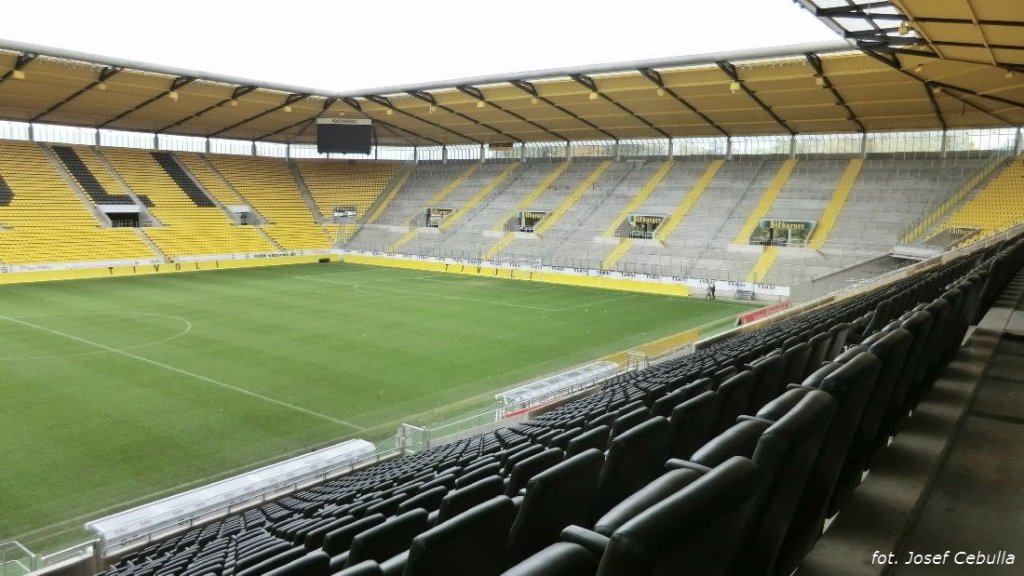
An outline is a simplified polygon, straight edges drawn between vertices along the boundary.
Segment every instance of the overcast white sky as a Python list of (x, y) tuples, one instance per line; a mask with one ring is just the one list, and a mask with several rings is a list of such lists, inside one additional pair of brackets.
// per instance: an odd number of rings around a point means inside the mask
[(285, 2), (209, 0), (52, 0), (41, 2), (4, 2), (0, 38), (263, 81), (340, 92), (525, 71), (834, 40), (839, 37), (791, 0), (501, 0), (394, 0), (350, 2), (339, 0), (294, 0)]

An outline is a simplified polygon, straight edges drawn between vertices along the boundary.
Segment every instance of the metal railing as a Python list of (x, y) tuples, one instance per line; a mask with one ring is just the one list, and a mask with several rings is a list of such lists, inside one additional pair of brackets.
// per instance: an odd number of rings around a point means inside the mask
[(13, 540), (0, 542), (0, 576), (21, 576), (37, 569), (38, 565), (38, 559), (31, 551), (17, 541)]

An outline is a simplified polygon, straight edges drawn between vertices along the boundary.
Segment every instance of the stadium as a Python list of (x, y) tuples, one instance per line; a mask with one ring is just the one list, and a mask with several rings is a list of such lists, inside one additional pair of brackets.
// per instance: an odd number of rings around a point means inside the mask
[(652, 575), (1014, 574), (1024, 557), (1021, 450), (1024, 304), (1024, 7), (998, 0), (795, 0), (835, 34), (831, 41), (411, 84), (373, 90), (331, 92), (0, 39), (0, 453), (0, 576)]

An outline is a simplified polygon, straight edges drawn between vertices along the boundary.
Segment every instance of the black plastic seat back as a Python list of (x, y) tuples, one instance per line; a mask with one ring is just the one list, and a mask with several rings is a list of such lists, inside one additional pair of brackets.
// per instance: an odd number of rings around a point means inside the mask
[(737, 457), (728, 460), (657, 504), (642, 512), (621, 526), (612, 534), (602, 557), (598, 572), (603, 576), (646, 576), (658, 574), (679, 574), (698, 575), (729, 574), (737, 556), (741, 554), (742, 536), (751, 519), (753, 495), (757, 493), (762, 478), (756, 466), (748, 459)]
[(827, 360), (828, 353), (831, 348), (832, 335), (829, 331), (824, 331), (811, 337), (808, 343), (811, 348), (807, 364), (807, 371), (812, 372), (818, 368), (823, 362)]
[(608, 445), (610, 434), (610, 429), (607, 425), (602, 425), (591, 429), (573, 438), (568, 444), (565, 455), (568, 458), (592, 448), (603, 451)]
[(499, 473), (501, 469), (501, 465), (497, 460), (464, 472), (456, 481), (454, 486), (456, 489), (464, 487), (474, 483), (479, 480)]
[(719, 397), (719, 413), (715, 423), (712, 428), (713, 433), (718, 433), (730, 427), (736, 422), (736, 418), (745, 412), (749, 403), (750, 396), (756, 379), (753, 370), (746, 370), (732, 376), (721, 384), (715, 392)]
[(592, 553), (580, 545), (564, 542), (558, 542), (549, 546), (509, 568), (501, 576), (595, 576), (599, 559)]
[(688, 397), (687, 391), (683, 388), (679, 388), (663, 396), (655, 401), (652, 406), (650, 413), (651, 416), (663, 416), (667, 418), (671, 413), (672, 409), (679, 404), (685, 401)]
[(315, 551), (307, 554), (271, 571), (266, 572), (264, 576), (329, 576), (329, 571), (330, 557), (325, 553), (321, 551)]
[(942, 364), (942, 346), (948, 337), (950, 329), (950, 315), (951, 307), (945, 299), (937, 298), (925, 306), (923, 311), (931, 315), (932, 319), (932, 324), (918, 364), (918, 376), (912, 383), (904, 399), (900, 421), (896, 430), (901, 428), (910, 412), (914, 410), (930, 389), (933, 381), (941, 373), (944, 368)]
[(806, 343), (799, 343), (788, 349), (783, 352), (783, 386), (801, 382), (807, 374), (807, 369), (808, 361), (811, 350), (810, 346)]
[(643, 407), (638, 408), (622, 414), (613, 421), (611, 428), (611, 438), (613, 439), (624, 432), (645, 421), (650, 417), (649, 411)]
[(406, 550), (414, 538), (428, 528), (428, 514), (425, 510), (417, 509), (389, 519), (383, 523), (368, 529), (354, 537), (350, 548), (346, 565), (350, 566), (366, 560), (373, 560), (381, 563)]
[(586, 523), (595, 497), (604, 459), (600, 451), (593, 449), (577, 455), (533, 477), (527, 485), (526, 493), (510, 532), (508, 543), (509, 558), (513, 563), (521, 560), (556, 541), (561, 530), (570, 525)]
[(779, 548), (786, 533), (832, 418), (837, 408), (837, 402), (827, 393), (813, 389), (805, 395), (794, 408), (764, 431), (759, 440), (752, 459), (764, 473), (768, 480), (755, 505), (753, 521), (736, 573), (752, 575), (772, 574)]
[(907, 356), (913, 341), (913, 336), (906, 329), (898, 328), (884, 334), (882, 338), (870, 345), (870, 352), (879, 358), (882, 363), (882, 367), (872, 394), (868, 401), (859, 426), (853, 436), (845, 462), (836, 481), (836, 486), (826, 515), (830, 517), (836, 514), (846, 503), (856, 487), (860, 484), (863, 472), (867, 467), (872, 448), (899, 377), (907, 360)]
[(524, 448), (519, 449), (512, 453), (507, 455), (503, 462), (503, 469), (506, 476), (511, 470), (515, 464), (545, 450), (544, 446), (537, 444), (532, 444)]
[(593, 531), (609, 537), (617, 529), (640, 513), (657, 504), (702, 476), (702, 472), (691, 469), (674, 469), (663, 474), (635, 493), (625, 499), (607, 512), (594, 523)]
[(412, 540), (403, 576), (445, 576), (455, 574), (471, 574), (483, 576), (499, 576), (505, 564), (505, 547), (516, 512), (512, 500), (504, 496), (498, 496), (423, 532)]
[(645, 485), (660, 474), (664, 469), (664, 464), (668, 458), (668, 446), (670, 426), (666, 418), (655, 416), (611, 440), (600, 478), (593, 515), (594, 520), (616, 504)]
[(512, 468), (504, 493), (509, 496), (515, 496), (528, 482), (535, 475), (561, 462), (564, 457), (564, 452), (557, 448), (550, 448), (520, 462)]
[(852, 326), (849, 322), (845, 322), (836, 325), (829, 329), (831, 340), (830, 348), (826, 356), (825, 360), (832, 360), (841, 353), (847, 341)]
[(298, 546), (264, 559), (257, 563), (250, 565), (243, 569), (238, 569), (238, 564), (236, 564), (236, 572), (237, 576), (260, 576), (272, 570), (285, 565), (306, 555), (306, 551), (303, 547)]
[(551, 439), (548, 445), (555, 448), (565, 450), (571, 440), (583, 432), (583, 427), (576, 427), (565, 430)]
[(712, 391), (707, 391), (681, 404), (674, 409), (670, 418), (670, 429), (668, 451), (668, 455), (673, 458), (688, 459), (701, 446), (712, 437), (712, 430), (719, 413), (718, 403), (720, 398)]
[(927, 361), (926, 347), (929, 334), (933, 326), (933, 318), (928, 312), (916, 311), (901, 323), (901, 327), (911, 333), (913, 340), (907, 353), (906, 360), (892, 391), (868, 457), (867, 468), (871, 466), (887, 445), (889, 437), (895, 434), (903, 418), (908, 395), (923, 376), (924, 365)]
[(400, 504), (397, 509), (397, 513), (400, 514), (417, 508), (421, 508), (430, 512), (438, 509), (443, 499), (448, 494), (449, 489), (443, 486), (436, 486), (407, 499)]
[(838, 368), (822, 381), (820, 389), (830, 394), (839, 405), (829, 424), (794, 511), (777, 558), (775, 570), (779, 573), (789, 574), (795, 571), (822, 532), (827, 510), (840, 472), (846, 461), (850, 446), (862, 419), (868, 400), (873, 394), (882, 365), (881, 359), (870, 353), (863, 353)]
[(462, 488), (450, 491), (447, 496), (443, 499), (439, 508), (436, 523), (440, 523), (483, 502), (501, 494), (503, 487), (503, 483), (501, 477), (495, 475), (479, 480), (473, 484)]
[(771, 354), (755, 362), (752, 366), (755, 376), (755, 383), (752, 388), (747, 409), (749, 413), (754, 413), (781, 393), (785, 385), (783, 381), (783, 371), (784, 365), (782, 356), (778, 354)]

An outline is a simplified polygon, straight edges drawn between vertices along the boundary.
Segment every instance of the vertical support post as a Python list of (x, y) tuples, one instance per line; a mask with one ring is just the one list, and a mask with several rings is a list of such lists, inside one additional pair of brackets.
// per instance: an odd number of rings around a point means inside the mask
[(788, 155), (790, 159), (795, 159), (796, 155), (796, 136), (791, 134), (789, 142), (789, 153)]
[(211, 139), (208, 137), (204, 139), (204, 150), (206, 154), (210, 154), (211, 152)]
[(614, 157), (615, 161), (619, 161), (620, 159), (620, 141), (616, 139), (614, 146)]
[(1015, 146), (1014, 144), (1015, 155), (1021, 155), (1024, 150), (1024, 127), (1018, 127), (1015, 136)]
[(731, 136), (726, 138), (726, 142), (725, 159), (730, 161), (732, 158), (732, 140)]
[(413, 149), (413, 163), (414, 165), (418, 164), (419, 157), (418, 152), (418, 147), (414, 146)]
[(480, 163), (484, 163), (485, 161), (486, 156), (485, 149), (485, 145), (481, 143), (479, 147), (479, 159)]
[(96, 148), (100, 146), (100, 133), (98, 128), (94, 130), (93, 144)]
[(566, 141), (565, 148), (565, 159), (568, 160), (572, 158), (572, 149), (571, 145), (569, 141)]
[(667, 153), (667, 157), (670, 159), (674, 156), (674, 142), (672, 138), (668, 139)]
[(442, 146), (442, 164), (447, 164), (448, 162), (448, 150), (447, 146)]
[(941, 158), (947, 158), (947, 146), (948, 134), (946, 129), (943, 129), (941, 134), (940, 155)]
[(152, 136), (152, 148), (155, 150), (159, 150), (159, 141), (158, 136), (155, 132)]
[(250, 144), (251, 156), (256, 157), (257, 155), (257, 151), (256, 142), (254, 141), (250, 141)]
[(28, 137), (29, 141), (31, 141), (36, 142), (35, 135), (34, 123), (29, 123), (28, 126)]
[(862, 158), (867, 158), (867, 136), (866, 132), (862, 132), (861, 135), (860, 149), (859, 153)]

